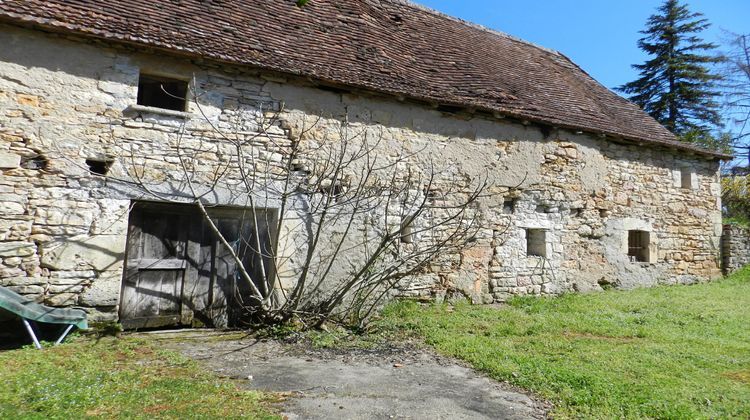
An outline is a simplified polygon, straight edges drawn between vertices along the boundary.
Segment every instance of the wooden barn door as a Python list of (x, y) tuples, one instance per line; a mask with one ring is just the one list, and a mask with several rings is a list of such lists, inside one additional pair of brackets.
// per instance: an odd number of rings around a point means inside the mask
[[(195, 207), (186, 205), (170, 205), (151, 203), (136, 203), (130, 214), (127, 252), (120, 306), (120, 322), (128, 329), (186, 325), (224, 327), (237, 325), (244, 314), (243, 307), (249, 303), (246, 298), (250, 287), (239, 279), (237, 264), (230, 251), (213, 232)], [(254, 226), (245, 209), (211, 209), (212, 220), (223, 236), (240, 258), (246, 270), (255, 276), (260, 276), (261, 257), (257, 250)], [(264, 229), (260, 241), (265, 244), (271, 243), (268, 229)]]
[(187, 267), (187, 254), (190, 219), (188, 214), (176, 212), (167, 213), (157, 208), (135, 207), (130, 218), (128, 244), (121, 300), (120, 317), (125, 328), (145, 328), (178, 325), (182, 324), (182, 298), (183, 284)]

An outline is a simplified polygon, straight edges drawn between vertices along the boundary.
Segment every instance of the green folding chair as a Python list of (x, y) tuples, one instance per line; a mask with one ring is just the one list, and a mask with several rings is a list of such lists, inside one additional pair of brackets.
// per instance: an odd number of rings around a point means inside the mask
[(60, 344), (74, 327), (81, 329), (87, 329), (87, 314), (83, 310), (66, 308), (53, 308), (35, 302), (14, 292), (9, 289), (4, 287), (0, 287), (0, 308), (20, 317), (36, 348), (41, 349), (42, 347), (29, 321), (57, 324), (67, 325), (67, 327), (59, 338), (55, 341), (55, 345)]

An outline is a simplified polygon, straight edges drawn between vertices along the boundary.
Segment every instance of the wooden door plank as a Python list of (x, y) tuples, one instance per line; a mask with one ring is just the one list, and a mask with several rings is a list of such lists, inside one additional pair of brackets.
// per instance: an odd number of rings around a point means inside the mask
[(137, 303), (137, 296), (135, 289), (137, 286), (138, 274), (137, 270), (128, 268), (129, 261), (136, 261), (140, 256), (141, 245), (140, 214), (134, 207), (129, 216), (128, 237), (126, 243), (126, 263), (123, 275), (123, 280), (121, 288), (121, 293), (119, 315), (120, 320), (136, 317)]
[(169, 258), (165, 259), (143, 258), (128, 263), (128, 269), (145, 270), (182, 270), (187, 269), (188, 261), (183, 259)]
[(127, 259), (123, 284), (121, 319), (128, 321), (128, 325), (139, 327), (155, 324), (176, 325), (173, 320), (176, 316), (179, 323), (181, 308), (182, 281), (187, 264), (185, 260), (185, 239), (186, 235), (182, 232), (187, 215), (180, 213), (176, 215), (165, 211), (158, 211), (152, 207), (142, 207), (136, 203), (129, 219), (129, 231)]

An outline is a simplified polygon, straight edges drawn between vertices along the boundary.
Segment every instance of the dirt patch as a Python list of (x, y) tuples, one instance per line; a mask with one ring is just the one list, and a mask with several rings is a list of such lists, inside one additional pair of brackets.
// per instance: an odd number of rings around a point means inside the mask
[(745, 383), (750, 384), (750, 370), (742, 370), (740, 371), (726, 372), (721, 375), (723, 376), (736, 381)]
[(220, 375), (238, 380), (242, 386), (253, 389), (283, 393), (291, 396), (282, 403), (282, 413), (290, 419), (327, 419), (334, 418), (357, 419), (402, 419), (415, 418), (452, 419), (490, 419), (505, 418), (514, 419), (545, 418), (548, 406), (505, 384), (490, 379), (450, 359), (439, 356), (429, 350), (405, 343), (384, 345), (371, 349), (336, 350), (316, 349), (302, 343), (289, 343), (232, 336), (225, 340), (208, 338), (209, 331), (159, 335), (166, 346), (199, 361)]

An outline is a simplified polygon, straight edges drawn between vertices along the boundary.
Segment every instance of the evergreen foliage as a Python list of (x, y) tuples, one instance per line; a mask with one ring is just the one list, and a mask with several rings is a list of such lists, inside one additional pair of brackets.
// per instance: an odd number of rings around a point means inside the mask
[(719, 57), (709, 53), (717, 47), (711, 43), (703, 41), (697, 34), (710, 26), (706, 19), (701, 18), (702, 14), (690, 12), (686, 5), (679, 4), (678, 0), (665, 0), (657, 13), (649, 17), (645, 30), (641, 31), (645, 36), (638, 41), (638, 46), (652, 57), (643, 64), (632, 65), (639, 71), (640, 78), (617, 88), (622, 92), (630, 95), (629, 99), (640, 106), (654, 118), (678, 136), (698, 132), (708, 135), (712, 129), (720, 124), (719, 106), (715, 100), (719, 94), (715, 84), (721, 78), (710, 71), (709, 65), (722, 61)]

